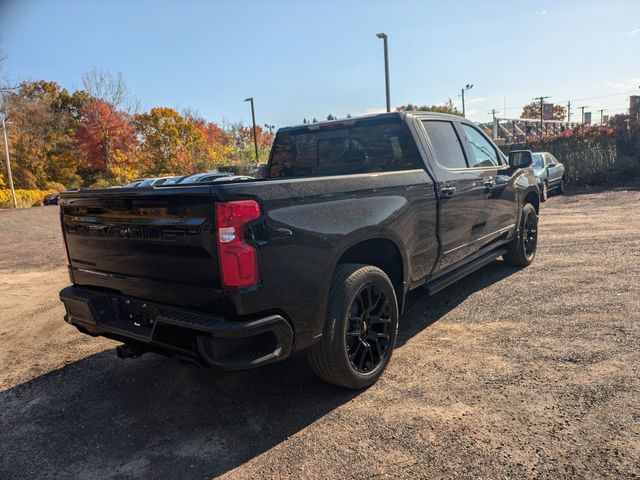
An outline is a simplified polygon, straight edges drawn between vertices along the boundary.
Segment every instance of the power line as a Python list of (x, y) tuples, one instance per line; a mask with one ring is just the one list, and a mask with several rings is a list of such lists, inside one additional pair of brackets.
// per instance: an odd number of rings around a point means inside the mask
[(610, 97), (621, 96), (627, 96), (636, 94), (638, 93), (634, 91), (631, 91), (627, 92), (623, 92), (611, 94), (607, 94), (588, 97), (574, 98), (572, 99), (575, 101), (579, 101), (597, 99)]

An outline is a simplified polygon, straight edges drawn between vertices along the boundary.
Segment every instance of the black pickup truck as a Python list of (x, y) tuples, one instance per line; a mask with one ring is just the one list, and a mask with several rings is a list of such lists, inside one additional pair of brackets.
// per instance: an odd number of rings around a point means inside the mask
[(85, 334), (105, 336), (123, 342), (117, 355), (128, 358), (152, 351), (216, 368), (244, 369), (282, 360), (305, 348), (312, 368), (322, 380), (350, 388), (365, 388), (377, 380), (390, 360), (407, 291), (423, 286), (431, 294), (501, 256), (510, 264), (526, 266), (533, 260), (536, 249), (539, 200), (538, 181), (531, 171), (531, 151), (512, 152), (508, 161), (479, 128), (463, 118), (433, 113), (408, 112), (383, 114), (279, 129), (270, 157), (265, 179), (175, 185), (141, 188), (67, 191), (60, 195), (61, 219), (72, 284), (59, 294), (66, 307), (66, 321)]

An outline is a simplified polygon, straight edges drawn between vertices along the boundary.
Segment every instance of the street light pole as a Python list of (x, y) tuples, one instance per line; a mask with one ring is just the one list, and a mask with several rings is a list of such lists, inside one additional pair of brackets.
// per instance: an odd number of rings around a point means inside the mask
[(466, 86), (465, 87), (461, 89), (462, 103), (462, 111), (463, 117), (466, 117), (465, 104), (465, 91), (470, 90), (473, 86), (473, 84), (466, 84)]
[(4, 114), (2, 114), (2, 124), (4, 140), (5, 151), (6, 165), (7, 173), (7, 177), (12, 195), (12, 197), (14, 208), (17, 208), (17, 200), (14, 186), (12, 176), (10, 161), (9, 153), (8, 140), (6, 130), (6, 125), (5, 121)]
[(264, 127), (268, 129), (270, 135), (273, 135), (273, 130), (275, 127), (275, 125), (264, 124)]
[(388, 36), (384, 33), (379, 33), (375, 35), (380, 39), (383, 39), (384, 51), (385, 75), (386, 99), (386, 111), (389, 112), (391, 111), (390, 104), (390, 93), (389, 76), (388, 53)]
[(255, 151), (256, 164), (257, 163), (259, 163), (259, 156), (257, 140), (257, 134), (255, 116), (254, 104), (254, 100), (252, 96), (248, 98), (243, 101), (250, 101), (251, 107), (252, 116), (253, 132)]

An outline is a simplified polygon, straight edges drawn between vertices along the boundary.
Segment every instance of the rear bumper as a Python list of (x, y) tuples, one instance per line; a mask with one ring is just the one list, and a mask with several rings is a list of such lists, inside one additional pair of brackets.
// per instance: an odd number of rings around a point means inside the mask
[(225, 369), (246, 369), (285, 359), (290, 355), (293, 343), (293, 332), (288, 322), (280, 315), (270, 315), (248, 321), (233, 321), (217, 316), (186, 311), (169, 306), (94, 290), (70, 286), (60, 291), (60, 297), (66, 308), (65, 320), (87, 334), (112, 338), (134, 346), (141, 351), (151, 351), (194, 360), (207, 366)]

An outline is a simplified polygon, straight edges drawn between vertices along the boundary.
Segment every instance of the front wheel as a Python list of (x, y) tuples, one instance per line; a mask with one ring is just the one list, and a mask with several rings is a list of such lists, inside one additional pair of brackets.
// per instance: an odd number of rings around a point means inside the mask
[(503, 256), (504, 260), (510, 264), (516, 266), (528, 266), (533, 260), (535, 256), (537, 246), (538, 226), (538, 216), (532, 204), (528, 203), (523, 206), (522, 214), (519, 227), (513, 240), (509, 245), (507, 254)]
[(336, 270), (333, 279), (322, 339), (307, 350), (309, 362), (316, 375), (326, 382), (352, 389), (366, 388), (376, 382), (383, 372), (390, 360), (396, 340), (399, 316), (397, 301), (393, 286), (387, 275), (376, 267), (357, 264), (341, 264)]
[(540, 199), (543, 202), (547, 200), (549, 196), (549, 191), (548, 182), (546, 179), (543, 183), (542, 188)]

